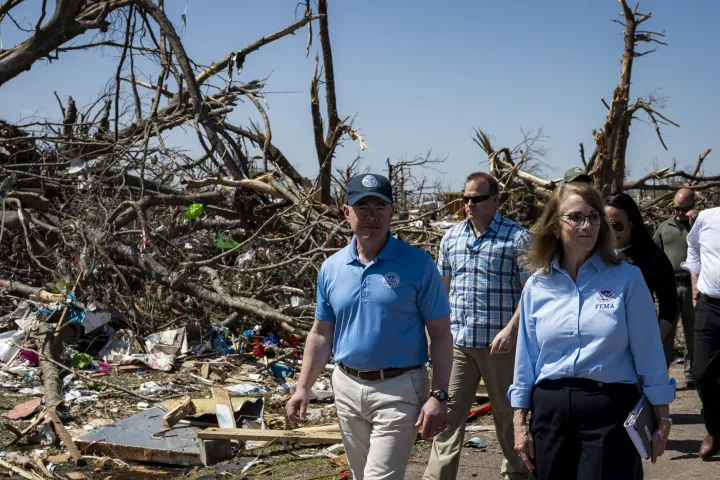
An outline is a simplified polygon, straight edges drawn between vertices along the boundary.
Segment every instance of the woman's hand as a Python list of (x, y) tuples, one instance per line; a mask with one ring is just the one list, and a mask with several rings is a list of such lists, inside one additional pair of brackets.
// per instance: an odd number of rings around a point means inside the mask
[(532, 435), (526, 424), (520, 424), (522, 425), (515, 424), (514, 428), (515, 444), (514, 448), (521, 458), (523, 462), (529, 470), (531, 472), (535, 470), (534, 459), (534, 445)]
[(653, 464), (656, 463), (658, 457), (662, 456), (665, 450), (671, 427), (671, 423), (666, 420), (658, 420), (658, 426), (652, 437), (651, 443), (652, 447), (651, 460)]

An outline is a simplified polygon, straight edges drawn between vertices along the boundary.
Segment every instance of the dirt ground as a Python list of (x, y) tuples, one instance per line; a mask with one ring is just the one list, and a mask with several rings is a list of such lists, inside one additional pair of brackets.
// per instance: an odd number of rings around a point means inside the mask
[[(706, 433), (700, 414), (700, 402), (696, 391), (678, 390), (677, 399), (670, 407), (674, 422), (665, 454), (654, 465), (649, 461), (644, 462), (645, 480), (653, 480), (692, 479), (692, 478), (711, 479), (720, 478), (720, 456), (708, 461), (701, 461), (697, 452)], [(501, 479), (500, 468), (502, 457), (499, 446), (493, 432), (477, 432), (466, 434), (466, 440), (475, 436), (480, 437), (489, 447), (484, 451), (466, 448), (463, 451), (459, 473), (456, 479), (491, 480)], [(409, 480), (421, 480), (428, 456), (429, 442), (422, 442), (417, 450), (414, 460), (409, 466), (405, 478)], [(671, 366), (671, 372), (681, 388), (684, 384), (683, 364)], [(481, 421), (489, 425), (492, 421), (486, 417)]]

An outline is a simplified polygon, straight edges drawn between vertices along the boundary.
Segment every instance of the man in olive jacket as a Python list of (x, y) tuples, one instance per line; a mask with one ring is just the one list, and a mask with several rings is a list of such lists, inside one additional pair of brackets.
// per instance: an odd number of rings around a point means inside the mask
[[(686, 350), (684, 361), (685, 388), (695, 389), (695, 383), (691, 375), (692, 361), (694, 353), (694, 336), (695, 318), (692, 300), (691, 282), (690, 273), (682, 269), (680, 265), (686, 260), (688, 246), (686, 238), (697, 215), (694, 209), (694, 192), (688, 188), (680, 188), (673, 199), (674, 215), (661, 224), (657, 229), (654, 236), (654, 241), (667, 255), (674, 269), (677, 287), (678, 311), (681, 316), (683, 329), (685, 337)], [(672, 355), (677, 321), (665, 338), (663, 343), (668, 364), (672, 359)]]

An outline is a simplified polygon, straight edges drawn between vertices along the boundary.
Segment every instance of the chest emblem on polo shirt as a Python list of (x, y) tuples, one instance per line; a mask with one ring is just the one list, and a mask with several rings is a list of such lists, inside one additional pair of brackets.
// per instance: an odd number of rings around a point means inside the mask
[(609, 287), (605, 287), (599, 291), (597, 297), (598, 301), (603, 302), (610, 302), (616, 298), (616, 296), (612, 289)]
[(386, 288), (394, 289), (398, 286), (400, 282), (400, 278), (398, 274), (393, 272), (389, 272), (383, 276), (382, 283)]
[(607, 287), (602, 289), (598, 292), (597, 297), (598, 302), (595, 306), (595, 310), (610, 310), (615, 309), (616, 305), (615, 306), (614, 300), (618, 297), (611, 288)]
[(377, 180), (374, 176), (370, 175), (366, 175), (362, 180), (362, 185), (366, 187), (367, 188), (371, 188), (375, 187), (379, 184)]

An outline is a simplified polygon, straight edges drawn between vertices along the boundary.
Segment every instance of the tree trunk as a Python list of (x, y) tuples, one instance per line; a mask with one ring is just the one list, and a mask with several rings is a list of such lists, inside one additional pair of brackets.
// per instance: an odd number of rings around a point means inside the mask
[(632, 115), (629, 111), (630, 91), (633, 62), (635, 55), (636, 30), (639, 22), (634, 12), (627, 6), (626, 0), (621, 0), (625, 20), (624, 45), (620, 82), (614, 90), (605, 125), (601, 131), (593, 131), (596, 142), (597, 157), (590, 167), (589, 172), (593, 178), (595, 188), (605, 197), (610, 194), (622, 191), (625, 174), (625, 157)]

